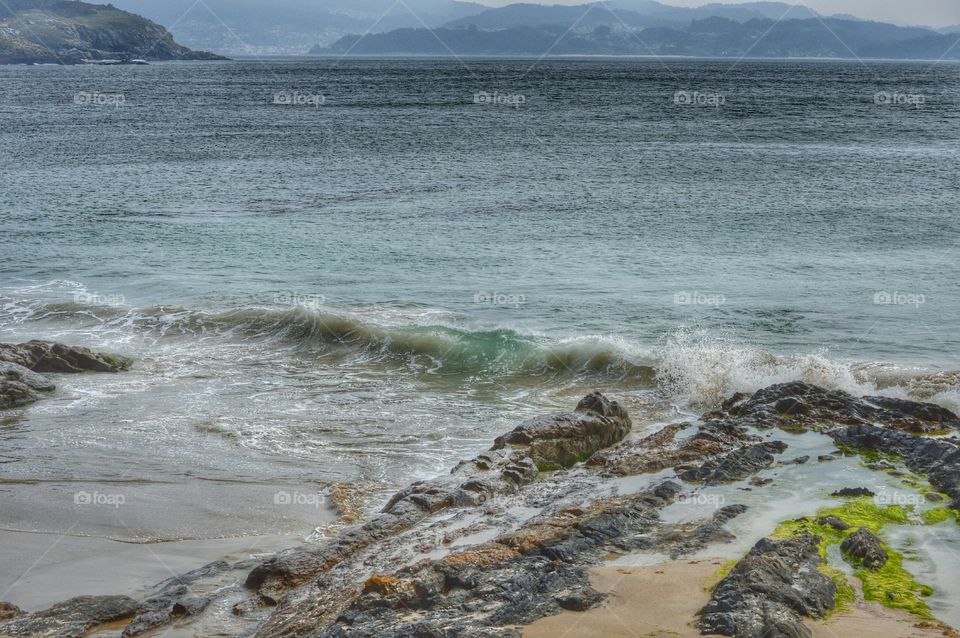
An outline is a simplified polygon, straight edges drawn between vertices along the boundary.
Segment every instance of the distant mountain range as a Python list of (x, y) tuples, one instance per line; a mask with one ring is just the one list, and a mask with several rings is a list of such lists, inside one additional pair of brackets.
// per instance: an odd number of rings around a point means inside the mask
[(61, 0), (7, 0), (0, 4), (0, 64), (27, 63), (77, 64), (87, 60), (115, 59), (120, 60), (142, 59), (153, 60), (214, 59), (220, 56), (189, 49), (176, 43), (170, 33), (163, 27), (139, 16), (108, 6)]
[(529, 4), (514, 4), (454, 20), (437, 29), (405, 28), (382, 33), (346, 36), (327, 46), (315, 46), (310, 53), (317, 55), (543, 55), (546, 51), (553, 55), (650, 55), (716, 57), (788, 57), (926, 59), (960, 59), (960, 34), (952, 31), (940, 32), (924, 27), (904, 27), (846, 17), (822, 17), (806, 8), (776, 3), (754, 3), (739, 5), (709, 5), (693, 9), (671, 7), (648, 0), (617, 0), (574, 6), (552, 6)]
[(449, 0), (314, 0), (164, 0), (90, 0), (101, 3), (110, 2), (116, 6), (145, 16), (168, 27), (179, 41), (190, 47), (208, 49), (228, 55), (300, 55), (318, 43), (329, 44), (349, 33), (384, 32), (400, 28), (438, 27), (460, 18), (480, 13), (490, 8), (479, 4)]

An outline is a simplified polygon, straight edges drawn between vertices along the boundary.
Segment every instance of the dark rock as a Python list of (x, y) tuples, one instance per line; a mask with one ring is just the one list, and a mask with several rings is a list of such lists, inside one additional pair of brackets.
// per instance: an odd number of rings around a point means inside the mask
[(699, 627), (704, 634), (716, 634), (741, 638), (765, 638), (771, 636), (787, 636), (808, 637), (812, 634), (803, 624), (801, 617), (822, 618), (835, 607), (836, 587), (830, 578), (818, 570), (822, 560), (818, 549), (819, 537), (807, 534), (786, 540), (761, 539), (716, 587), (709, 603), (700, 613)]
[(771, 386), (759, 391), (747, 400), (740, 400), (732, 408), (717, 415), (709, 415), (704, 419), (713, 420), (735, 418), (738, 423), (763, 428), (778, 427), (791, 430), (803, 430), (807, 429), (828, 430), (838, 426), (874, 423), (918, 433), (941, 431), (947, 429), (960, 429), (960, 417), (942, 407), (932, 404), (880, 397), (856, 398), (845, 392), (837, 390), (830, 391), (801, 381)]
[(31, 341), (18, 345), (0, 344), (0, 360), (17, 364), (35, 372), (48, 373), (77, 373), (86, 371), (105, 372), (116, 372), (128, 369), (133, 361), (126, 357), (93, 352), (87, 348), (75, 347), (51, 342)]
[(741, 504), (722, 507), (715, 512), (712, 518), (690, 524), (679, 524), (672, 530), (657, 538), (658, 551), (668, 554), (673, 559), (694, 553), (712, 544), (728, 543), (735, 540), (735, 536), (723, 527), (726, 523), (747, 511), (748, 507)]
[(0, 636), (19, 638), (83, 638), (92, 629), (100, 625), (123, 620), (132, 617), (136, 612), (138, 605), (133, 599), (123, 596), (82, 596), (60, 603), (46, 610), (22, 616), (0, 624)]
[(901, 457), (909, 468), (916, 472), (926, 474), (930, 483), (941, 492), (946, 494), (954, 500), (953, 507), (960, 507), (960, 440), (953, 438), (931, 438), (916, 436), (904, 431), (865, 425), (861, 425), (835, 431), (830, 434), (838, 443), (854, 449), (874, 451)]
[(415, 483), (393, 496), (378, 516), (360, 526), (351, 528), (323, 547), (305, 546), (281, 552), (253, 569), (246, 580), (246, 586), (267, 599), (277, 599), (284, 591), (314, 578), (374, 543), (393, 537), (440, 511), (450, 508), (480, 507), (499, 494), (512, 494), (536, 479), (539, 463), (567, 464), (576, 458), (585, 458), (601, 448), (621, 440), (630, 430), (631, 422), (627, 413), (620, 405), (594, 392), (579, 402), (576, 412), (529, 420), (504, 437), (497, 439), (494, 449), (457, 465), (449, 476)]
[(18, 408), (38, 401), (41, 397), (38, 393), (26, 385), (17, 381), (12, 381), (0, 379), (0, 409), (5, 409)]
[(632, 422), (625, 409), (615, 402), (608, 399), (597, 391), (581, 400), (574, 412), (534, 418), (523, 423), (511, 432), (496, 439), (492, 450), (501, 450), (509, 447), (523, 447), (538, 466), (553, 466), (568, 467), (578, 462), (586, 460), (597, 451), (620, 442), (631, 430)]
[(783, 444), (778, 442), (772, 443), (760, 443), (737, 449), (721, 456), (709, 459), (701, 465), (678, 473), (679, 478), (685, 481), (706, 483), (707, 485), (736, 481), (769, 467), (775, 462), (774, 453), (778, 454), (782, 453)]
[(322, 546), (307, 545), (284, 551), (265, 561), (252, 570), (246, 580), (246, 586), (268, 599), (277, 599), (283, 591), (304, 583), (375, 543), (395, 536), (411, 528), (436, 512), (452, 507), (479, 507), (497, 495), (513, 493), (536, 478), (537, 470), (531, 459), (520, 452), (498, 450), (482, 454), (472, 461), (460, 463), (449, 476), (415, 483), (395, 495), (388, 503), (381, 514), (361, 525), (349, 528), (333, 541)]
[(852, 498), (871, 497), (875, 496), (875, 493), (867, 488), (861, 487), (855, 488), (843, 488), (833, 492), (830, 496), (841, 498)]
[(330, 610), (314, 607), (315, 599), (293, 606), (300, 611), (278, 609), (285, 622), (268, 621), (256, 635), (270, 638), (301, 635), (332, 637), (427, 636), (520, 636), (515, 627), (566, 610), (584, 611), (601, 603), (606, 597), (590, 587), (587, 567), (612, 551), (646, 548), (661, 551), (682, 546), (699, 549), (706, 537), (717, 537), (717, 527), (746, 509), (742, 506), (732, 506), (717, 512), (710, 521), (681, 529), (663, 524), (657, 513), (680, 494), (680, 485), (668, 482), (640, 494), (602, 499), (586, 507), (563, 508), (485, 544), (435, 560), (426, 560), (392, 574), (372, 576), (325, 629), (322, 618), (329, 617)]
[(838, 531), (845, 531), (852, 527), (842, 520), (834, 516), (824, 516), (826, 517), (821, 517), (816, 520), (818, 524), (830, 527)]
[(722, 410), (725, 412), (735, 415), (738, 411), (739, 406), (741, 405), (750, 398), (749, 394), (738, 392), (723, 402), (721, 406)]
[(159, 586), (160, 591), (141, 603), (133, 620), (127, 625), (122, 634), (123, 638), (139, 635), (149, 630), (166, 624), (176, 619), (199, 614), (208, 606), (212, 599), (208, 596), (199, 596), (194, 594), (189, 586), (198, 581), (226, 571), (231, 567), (225, 561), (216, 561), (198, 569), (170, 579)]
[(798, 457), (786, 463), (787, 464), (791, 464), (802, 465), (808, 463), (810, 459), (809, 454), (804, 456)]
[(960, 418), (949, 410), (938, 405), (929, 403), (920, 403), (896, 398), (867, 396), (863, 400), (867, 402), (892, 413), (902, 415), (905, 421), (899, 427), (919, 433), (939, 429), (955, 429), (960, 428)]
[(600, 468), (621, 476), (626, 476), (657, 472), (669, 468), (698, 464), (710, 458), (730, 451), (739, 446), (755, 439), (744, 436), (742, 440), (721, 431), (719, 427), (713, 424), (701, 427), (696, 435), (677, 444), (675, 440), (676, 434), (681, 430), (687, 428), (690, 424), (683, 423), (669, 425), (656, 433), (641, 440), (623, 444), (613, 448), (595, 453), (586, 463), (589, 467)]
[(841, 550), (854, 559), (854, 564), (861, 564), (872, 571), (876, 571), (885, 565), (889, 558), (887, 552), (883, 549), (882, 542), (873, 532), (866, 528), (861, 527), (843, 541)]
[(4, 361), (0, 361), (0, 379), (19, 382), (38, 392), (50, 392), (56, 389), (55, 384), (42, 375), (16, 363)]
[(832, 454), (828, 454), (826, 455), (822, 455), (818, 456), (818, 461), (822, 463), (825, 462), (829, 462), (834, 461), (838, 459), (838, 457)]
[(55, 390), (55, 385), (43, 376), (19, 364), (0, 360), (0, 409), (7, 409), (21, 407), (41, 399), (40, 392), (49, 392)]
[(751, 486), (752, 485), (756, 487), (760, 487), (765, 486), (773, 482), (773, 478), (752, 477), (749, 482)]

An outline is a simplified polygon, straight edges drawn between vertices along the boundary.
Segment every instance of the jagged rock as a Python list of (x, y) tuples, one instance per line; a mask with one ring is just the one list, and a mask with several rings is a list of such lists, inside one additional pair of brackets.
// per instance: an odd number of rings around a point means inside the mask
[(658, 511), (676, 499), (682, 488), (668, 481), (644, 493), (600, 499), (588, 505), (562, 507), (534, 519), (516, 531), (504, 534), (489, 543), (472, 547), (436, 560), (427, 560), (389, 574), (376, 574), (360, 587), (338, 585), (335, 578), (322, 578), (311, 594), (282, 602), (256, 635), (261, 638), (311, 636), (520, 636), (512, 625), (523, 624), (564, 609), (584, 609), (604, 599), (590, 588), (586, 568), (611, 553), (642, 549), (675, 555), (699, 550), (708, 542), (729, 540), (730, 535), (718, 527), (743, 511), (743, 506), (726, 507), (709, 520), (683, 525), (668, 525), (659, 518)]
[[(297, 627), (312, 627), (308, 635), (325, 637), (436, 636), (520, 636), (514, 627), (566, 609), (583, 610), (601, 603), (606, 597), (591, 589), (586, 566), (612, 551), (644, 548), (661, 550), (678, 545), (701, 548), (697, 541), (716, 534), (705, 533), (743, 511), (742, 505), (726, 508), (707, 523), (691, 527), (688, 533), (664, 532), (657, 512), (675, 499), (680, 492), (680, 486), (669, 481), (641, 494), (603, 499), (585, 508), (566, 508), (488, 543), (436, 560), (426, 560), (392, 574), (369, 578), (350, 604), (338, 612), (334, 622), (326, 629), (298, 615), (286, 614), (286, 618), (297, 618)], [(266, 637), (301, 635), (291, 623), (281, 626), (268, 623), (256, 635)]]
[(747, 400), (738, 400), (722, 411), (705, 416), (706, 420), (734, 419), (737, 423), (762, 428), (781, 428), (790, 430), (829, 429), (837, 426), (876, 423), (917, 433), (924, 433), (960, 428), (960, 417), (942, 407), (932, 404), (880, 397), (867, 397), (860, 399), (840, 390), (830, 391), (804, 382), (792, 382), (770, 386), (757, 392)]
[(724, 527), (727, 522), (749, 510), (746, 505), (738, 504), (721, 508), (715, 512), (712, 518), (687, 525), (680, 524), (657, 539), (658, 546), (673, 559), (696, 552), (712, 544), (732, 542), (736, 537)]
[(204, 610), (212, 600), (210, 596), (199, 596), (194, 594), (189, 586), (197, 581), (223, 572), (231, 568), (225, 561), (217, 561), (190, 572), (170, 579), (159, 586), (159, 592), (143, 601), (140, 605), (134, 618), (121, 633), (123, 638), (139, 635), (153, 628), (158, 627), (178, 618), (196, 615)]
[(12, 604), (4, 602), (0, 602), (0, 623), (20, 616), (24, 613), (19, 608)]
[(816, 519), (818, 524), (830, 527), (838, 531), (845, 531), (852, 527), (838, 517), (832, 516), (826, 516)]
[(787, 462), (784, 464), (789, 464), (802, 465), (808, 463), (810, 459), (809, 455), (798, 457)]
[(392, 498), (382, 513), (362, 525), (349, 528), (331, 543), (319, 547), (311, 545), (286, 550), (267, 560), (252, 570), (246, 581), (246, 585), (268, 599), (277, 599), (282, 592), (289, 588), (303, 583), (374, 543), (394, 536), (409, 529), (429, 516), (446, 508), (478, 506), (498, 494), (511, 493), (536, 479), (537, 470), (532, 461), (520, 453), (501, 450), (482, 454), (472, 461), (459, 464), (450, 476), (415, 483)]
[(5, 361), (0, 361), (0, 379), (19, 382), (38, 392), (49, 392), (57, 389), (54, 383), (42, 375), (16, 363)]
[(0, 624), (0, 636), (19, 638), (82, 638), (92, 629), (100, 625), (130, 618), (136, 613), (138, 605), (136, 601), (125, 596), (82, 596), (59, 603), (46, 610), (22, 616)]
[(565, 464), (573, 458), (591, 454), (603, 446), (615, 443), (630, 431), (631, 421), (625, 409), (598, 393), (592, 393), (579, 402), (576, 412), (527, 421), (509, 434), (497, 440), (492, 450), (457, 465), (450, 475), (427, 481), (416, 482), (391, 498), (380, 515), (360, 526), (350, 528), (332, 542), (321, 547), (306, 546), (281, 552), (251, 571), (245, 584), (267, 600), (276, 600), (287, 590), (317, 576), (375, 542), (397, 535), (436, 513), (451, 507), (479, 507), (499, 494), (511, 494), (535, 480), (538, 472), (537, 462)]
[(740, 480), (771, 466), (775, 461), (773, 454), (780, 454), (786, 449), (786, 445), (781, 442), (768, 442), (749, 445), (720, 456), (711, 458), (699, 466), (678, 472), (678, 476), (683, 480), (693, 482), (702, 482), (709, 485)]
[(911, 470), (926, 474), (930, 483), (940, 491), (954, 499), (953, 508), (960, 508), (960, 441), (956, 438), (935, 438), (919, 437), (903, 431), (866, 425), (860, 425), (833, 431), (831, 435), (837, 443), (854, 449), (880, 452), (901, 457)]
[(741, 638), (793, 637), (810, 638), (811, 632), (802, 622), (801, 617), (822, 618), (835, 607), (836, 586), (829, 577), (818, 570), (822, 560), (818, 549), (819, 537), (806, 534), (785, 540), (761, 539), (716, 587), (709, 603), (700, 613), (699, 627), (703, 634), (716, 634)]
[(873, 532), (866, 528), (861, 527), (845, 539), (841, 545), (842, 551), (852, 557), (855, 563), (861, 564), (868, 569), (875, 571), (884, 566), (889, 558), (887, 552), (883, 549), (882, 542)]
[(960, 428), (960, 418), (951, 411), (938, 405), (929, 403), (920, 403), (896, 398), (867, 396), (863, 400), (885, 410), (905, 416), (905, 421), (899, 424), (895, 422), (889, 425), (919, 433), (935, 430), (956, 429)]
[(116, 372), (128, 369), (133, 361), (126, 357), (93, 352), (87, 348), (75, 347), (51, 342), (31, 341), (18, 345), (0, 344), (0, 360), (17, 364), (35, 372), (48, 373), (77, 373), (86, 371), (105, 372)]
[(834, 491), (830, 496), (841, 498), (851, 498), (872, 497), (876, 495), (874, 492), (867, 488), (862, 487), (852, 488), (847, 487)]
[(0, 360), (0, 409), (17, 408), (39, 400), (42, 392), (49, 392), (55, 390), (55, 385), (43, 376), (19, 364)]
[(0, 379), (0, 409), (8, 409), (21, 407), (37, 401), (41, 398), (40, 394), (21, 382)]
[(525, 448), (531, 459), (540, 467), (567, 467), (587, 459), (597, 451), (615, 444), (622, 440), (632, 429), (632, 422), (626, 410), (615, 401), (611, 401), (598, 392), (594, 392), (580, 401), (574, 413), (564, 413), (530, 419), (509, 433), (495, 439), (493, 451), (509, 447)]
[(735, 422), (724, 420), (706, 422), (699, 426), (696, 434), (677, 443), (676, 434), (690, 424), (673, 424), (646, 438), (595, 453), (586, 463), (589, 467), (601, 468), (620, 476), (657, 472), (672, 467), (683, 481), (713, 484), (740, 480), (774, 464), (773, 454), (781, 454), (788, 447), (781, 441), (765, 442)]

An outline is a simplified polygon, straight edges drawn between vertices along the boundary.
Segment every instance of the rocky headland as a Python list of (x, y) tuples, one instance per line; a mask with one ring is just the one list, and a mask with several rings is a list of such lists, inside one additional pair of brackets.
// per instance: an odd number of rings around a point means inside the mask
[(224, 58), (210, 53), (194, 51), (175, 42), (171, 34), (163, 27), (145, 18), (119, 9), (110, 4), (92, 4), (68, 0), (10, 0), (0, 5), (0, 64), (76, 64), (84, 62), (110, 59), (130, 61), (134, 59), (157, 60), (207, 60)]

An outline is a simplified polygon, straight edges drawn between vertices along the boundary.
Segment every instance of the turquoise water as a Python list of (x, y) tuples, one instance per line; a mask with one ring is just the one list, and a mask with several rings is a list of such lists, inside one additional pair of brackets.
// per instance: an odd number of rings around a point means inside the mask
[[(960, 76), (956, 64), (762, 61), (598, 60), (331, 60), (163, 64), (144, 67), (0, 67), (0, 341), (49, 338), (131, 354), (139, 363), (129, 375), (63, 378), (57, 396), (15, 415), (0, 435), (0, 478), (63, 485), (139, 481), (179, 485), (192, 496), (178, 504), (187, 523), (151, 533), (164, 538), (200, 534), (206, 501), (241, 502), (246, 483), (356, 482), (380, 491), (446, 470), (528, 415), (571, 405), (596, 386), (625, 402), (641, 424), (704, 409), (731, 393), (797, 378), (857, 392), (883, 392), (959, 406), (960, 303), (957, 297)], [(677, 91), (712, 96), (711, 106), (677, 104)], [(76, 95), (123, 95), (107, 104), (77, 104)], [(302, 104), (276, 104), (275, 95), (324, 96)], [(477, 94), (496, 94), (517, 99), (477, 104)], [(238, 532), (263, 532), (255, 522), (241, 521)], [(38, 526), (66, 527), (53, 513)]]

